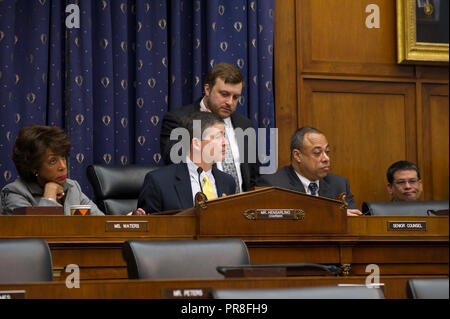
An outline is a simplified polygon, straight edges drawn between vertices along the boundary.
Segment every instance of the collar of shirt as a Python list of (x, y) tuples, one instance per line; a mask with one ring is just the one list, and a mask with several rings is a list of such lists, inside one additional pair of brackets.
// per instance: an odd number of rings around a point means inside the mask
[(311, 195), (311, 191), (309, 188), (309, 184), (312, 183), (316, 183), (318, 187), (317, 190), (317, 194), (319, 193), (320, 185), (319, 180), (313, 181), (311, 181), (305, 177), (301, 175), (296, 171), (295, 172), (296, 174), (300, 180), (303, 185), (304, 188), (307, 194)]
[(201, 111), (210, 112), (206, 107), (204, 103), (204, 98), (200, 101), (200, 105)]
[[(195, 195), (199, 192), (200, 192), (202, 188), (199, 183), (199, 175), (197, 169), (200, 167), (191, 161), (189, 157), (186, 157), (186, 161), (190, 177), (193, 200), (195, 200)], [(212, 169), (208, 170), (210, 171), (203, 171), (200, 175), (200, 181), (203, 181), (205, 174), (207, 175), (214, 189), (215, 195), (217, 198), (217, 191), (214, 177), (212, 173)]]

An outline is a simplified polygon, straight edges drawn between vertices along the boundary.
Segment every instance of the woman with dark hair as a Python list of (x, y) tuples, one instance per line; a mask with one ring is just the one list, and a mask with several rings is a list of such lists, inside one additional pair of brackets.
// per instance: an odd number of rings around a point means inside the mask
[(14, 145), (12, 158), (18, 172), (19, 176), (15, 181), (5, 186), (1, 192), (2, 213), (10, 213), (16, 208), (30, 206), (63, 206), (65, 215), (70, 215), (70, 205), (91, 205), (91, 215), (105, 215), (82, 191), (78, 182), (67, 178), (67, 164), (66, 159), (70, 153), (70, 141), (63, 129), (53, 126), (30, 125), (21, 129)]

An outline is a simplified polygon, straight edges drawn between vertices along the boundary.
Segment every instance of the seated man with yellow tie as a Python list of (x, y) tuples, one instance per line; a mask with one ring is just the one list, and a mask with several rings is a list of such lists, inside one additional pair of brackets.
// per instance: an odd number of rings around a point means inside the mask
[(208, 200), (225, 195), (235, 194), (236, 185), (232, 176), (217, 169), (214, 163), (224, 161), (226, 141), (224, 123), (220, 117), (212, 113), (206, 112), (195, 112), (183, 120), (183, 128), (189, 135), (190, 146), (184, 162), (163, 167), (146, 175), (138, 200), (138, 207), (149, 213), (172, 210), (184, 210), (194, 206), (195, 195), (201, 191), (207, 196)]

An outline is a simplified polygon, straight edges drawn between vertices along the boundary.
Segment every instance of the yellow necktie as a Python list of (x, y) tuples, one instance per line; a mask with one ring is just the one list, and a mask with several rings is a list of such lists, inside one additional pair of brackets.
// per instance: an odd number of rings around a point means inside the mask
[(206, 196), (208, 200), (214, 199), (215, 198), (214, 189), (206, 173), (203, 179), (203, 192)]

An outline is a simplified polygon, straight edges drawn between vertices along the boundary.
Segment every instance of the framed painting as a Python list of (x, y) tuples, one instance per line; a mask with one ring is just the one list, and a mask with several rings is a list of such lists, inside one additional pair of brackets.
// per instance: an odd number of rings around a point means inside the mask
[(397, 62), (401, 64), (427, 64), (448, 65), (449, 61), (449, 0), (397, 0), (397, 31), (398, 57)]

